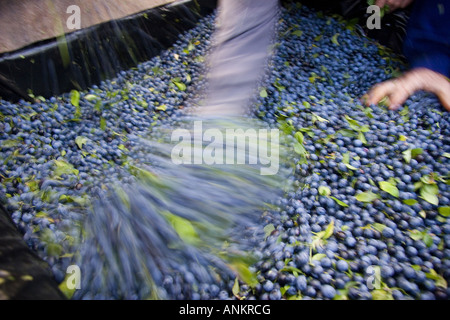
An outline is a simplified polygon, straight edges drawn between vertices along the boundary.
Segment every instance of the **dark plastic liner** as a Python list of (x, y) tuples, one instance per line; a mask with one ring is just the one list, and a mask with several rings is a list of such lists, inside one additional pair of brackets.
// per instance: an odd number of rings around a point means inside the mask
[(194, 27), (198, 20), (213, 11), (217, 5), (217, 0), (194, 0), (157, 7), (122, 19), (107, 22), (67, 34), (65, 37), (38, 42), (17, 51), (1, 54), (0, 59), (0, 98), (16, 102), (20, 99), (30, 100), (28, 93), (32, 92), (34, 96), (42, 96), (46, 98), (68, 92), (73, 89), (83, 90), (106, 79), (114, 77), (119, 71), (128, 69), (159, 54), (162, 50), (172, 46), (181, 33)]
[(60, 292), (57, 284), (46, 262), (42, 261), (26, 244), (21, 235), (18, 231), (5, 208), (0, 203), (0, 300), (26, 300), (31, 299), (48, 300), (65, 299), (65, 296)]
[[(35, 96), (51, 97), (74, 89), (83, 90), (106, 79), (114, 77), (119, 71), (128, 69), (159, 54), (162, 50), (171, 46), (182, 32), (194, 27), (200, 18), (212, 12), (217, 6), (217, 0), (189, 0), (176, 4), (170, 4), (158, 7), (121, 19), (108, 22), (67, 34), (64, 38), (47, 40), (32, 44), (20, 50), (0, 55), (0, 98), (16, 102), (20, 99), (32, 100), (28, 94), (30, 90)], [(405, 33), (409, 15), (409, 8), (388, 14), (382, 19), (382, 28), (378, 30), (367, 30), (365, 23), (368, 17), (366, 0), (281, 0), (281, 3), (298, 2), (328, 13), (337, 13), (348, 19), (358, 19), (358, 23), (367, 36), (371, 37), (400, 54)]]

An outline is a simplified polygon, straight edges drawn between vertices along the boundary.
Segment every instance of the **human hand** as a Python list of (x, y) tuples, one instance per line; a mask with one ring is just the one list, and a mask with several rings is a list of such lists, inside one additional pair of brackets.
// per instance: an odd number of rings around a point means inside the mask
[(386, 5), (388, 6), (390, 11), (393, 11), (400, 8), (405, 8), (410, 5), (413, 1), (414, 0), (376, 0), (375, 5), (376, 5), (381, 8), (382, 8)]
[(445, 76), (441, 74), (426, 68), (415, 68), (398, 78), (383, 82), (374, 86), (364, 97), (366, 105), (376, 104), (380, 102), (383, 98), (388, 97), (388, 107), (392, 110), (397, 110), (407, 99), (411, 95), (416, 91), (423, 90), (436, 94), (442, 104), (446, 110), (450, 111), (450, 81)]

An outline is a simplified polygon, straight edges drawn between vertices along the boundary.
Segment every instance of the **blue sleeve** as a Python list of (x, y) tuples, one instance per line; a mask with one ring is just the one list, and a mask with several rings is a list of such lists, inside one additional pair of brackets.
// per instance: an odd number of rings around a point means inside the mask
[(424, 67), (440, 73), (450, 78), (450, 0), (415, 0), (414, 6), (410, 18), (407, 33), (404, 43), (404, 53), (412, 68), (420, 67)]

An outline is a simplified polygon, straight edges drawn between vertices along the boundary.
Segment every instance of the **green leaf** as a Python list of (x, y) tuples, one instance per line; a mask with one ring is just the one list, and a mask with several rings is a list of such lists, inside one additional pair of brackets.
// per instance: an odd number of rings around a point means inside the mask
[(311, 259), (311, 261), (319, 261), (327, 256), (325, 255), (327, 254), (320, 253), (316, 253), (318, 254), (313, 255)]
[(47, 254), (54, 257), (60, 257), (63, 251), (63, 247), (60, 244), (56, 243), (49, 243), (47, 246), (46, 251), (47, 249)]
[(423, 154), (423, 149), (421, 148), (415, 148), (411, 150), (411, 154), (412, 158), (416, 158), (419, 155)]
[(84, 147), (82, 146), (87, 143), (88, 139), (86, 137), (82, 136), (77, 136), (75, 140), (75, 142), (79, 148), (80, 150)]
[(407, 199), (403, 200), (403, 203), (407, 205), (411, 205), (410, 206), (414, 205), (418, 203), (418, 201), (414, 199)]
[(280, 288), (280, 291), (283, 296), (284, 296), (287, 290), (289, 290), (290, 286), (291, 285), (285, 285), (285, 286)]
[(99, 98), (95, 95), (93, 94), (88, 94), (83, 97), (88, 101), (90, 101), (90, 102), (95, 100)]
[(342, 201), (334, 197), (330, 197), (337, 202), (340, 206), (344, 207), (348, 207), (348, 205)]
[(411, 153), (411, 149), (407, 149), (409, 150), (406, 150), (402, 152), (403, 156), (403, 159), (406, 161), (404, 162), (410, 163), (410, 162), (412, 158)]
[(98, 112), (101, 112), (102, 110), (102, 102), (101, 100), (97, 100), (94, 106), (94, 110)]
[(303, 35), (303, 31), (301, 30), (297, 30), (292, 33), (292, 34), (298, 37), (301, 37)]
[(60, 176), (64, 174), (73, 174), (78, 175), (79, 171), (73, 167), (74, 166), (64, 160), (54, 160), (54, 164), (56, 167), (54, 171), (54, 173), (56, 176)]
[(333, 219), (327, 227), (323, 236), (324, 241), (325, 240), (329, 238), (333, 235), (334, 229), (334, 221)]
[(155, 109), (158, 111), (163, 111), (163, 112), (167, 110), (167, 107), (164, 103), (163, 105), (157, 106)]
[(361, 130), (358, 134), (358, 138), (363, 144), (367, 144), (367, 141), (363, 132)]
[(105, 118), (101, 117), (100, 122), (100, 129), (104, 131), (107, 127), (107, 123)]
[(269, 224), (264, 227), (265, 237), (266, 238), (271, 235), (272, 232), (275, 231), (275, 228), (273, 224)]
[(399, 194), (399, 191), (397, 187), (389, 182), (385, 181), (380, 181), (382, 182), (379, 182), (380, 189), (388, 193), (397, 198), (398, 198)]
[(283, 86), (277, 81), (281, 80), (277, 78), (277, 79), (273, 84), (277, 89), (280, 92), (286, 89), (284, 86)]
[(187, 48), (183, 50), (185, 53), (189, 53), (191, 51), (195, 48), (194, 44), (191, 42), (190, 41)]
[(347, 115), (344, 116), (344, 117), (348, 123), (351, 129), (356, 130), (354, 131), (359, 131), (361, 127), (357, 121), (351, 118)]
[(69, 278), (73, 275), (69, 273), (67, 275), (66, 273), (65, 279), (59, 284), (59, 288), (62, 293), (68, 298), (66, 299), (71, 299), (73, 296), (76, 290), (75, 285), (73, 289), (69, 289), (67, 285), (68, 281), (72, 279)]
[(437, 205), (439, 204), (439, 200), (437, 196), (439, 194), (439, 190), (437, 185), (433, 184), (424, 184), (420, 189), (420, 195), (423, 199), (432, 204)]
[(373, 223), (372, 226), (375, 230), (381, 233), (383, 232), (383, 231), (387, 226), (383, 224), (379, 223)]
[(235, 270), (238, 274), (240, 279), (241, 280), (246, 283), (251, 287), (254, 287), (259, 283), (255, 274), (250, 270), (248, 265), (246, 263), (239, 261), (235, 261), (231, 263), (230, 262), (230, 267)]
[(348, 295), (348, 290), (338, 290), (337, 294), (336, 295), (333, 299), (334, 300), (349, 300)]
[(405, 119), (409, 120), (409, 108), (410, 107), (406, 106), (401, 110), (400, 109), (399, 113), (403, 118), (403, 119), (407, 120)]
[(190, 221), (186, 219), (166, 211), (164, 214), (167, 220), (172, 226), (175, 231), (183, 241), (187, 243), (195, 246), (200, 244), (200, 238), (194, 226)]
[(331, 192), (330, 188), (326, 186), (319, 186), (318, 191), (321, 196), (330, 196)]
[(348, 169), (353, 170), (357, 170), (357, 168), (349, 164), (345, 164)]
[(71, 104), (76, 107), (80, 106), (79, 105), (80, 97), (80, 93), (76, 90), (72, 90), (70, 93)]
[(380, 199), (380, 196), (376, 194), (371, 191), (366, 191), (368, 192), (363, 192), (356, 195), (356, 199), (361, 202), (371, 202), (377, 199)]
[(349, 164), (350, 155), (347, 151), (347, 153), (343, 154), (343, 157), (342, 162), (345, 164)]
[(260, 93), (260, 97), (263, 98), (269, 97), (268, 96), (268, 94), (266, 89), (261, 89)]
[(419, 211), (419, 215), (423, 218), (425, 219), (426, 217), (426, 212), (424, 210), (420, 210), (422, 211)]
[(139, 105), (144, 108), (148, 108), (148, 103), (146, 101), (142, 100), (140, 101), (138, 101), (138, 105)]
[(349, 129), (342, 129), (337, 132), (338, 133), (339, 133), (343, 135), (345, 137), (356, 138), (358, 134), (353, 131)]
[(446, 223), (447, 219), (447, 218), (442, 216), (438, 216), (437, 215), (436, 220), (441, 223)]
[(292, 133), (294, 129), (292, 125), (285, 121), (280, 121), (280, 129), (284, 134), (288, 135), (292, 134)]
[(340, 34), (338, 33), (337, 33), (332, 37), (331, 41), (333, 41), (331, 42), (339, 46), (339, 43), (337, 39), (338, 38)]
[(450, 158), (450, 153), (445, 152), (446, 153), (444, 153), (441, 155), (447, 158)]
[(173, 79), (172, 82), (180, 91), (185, 91), (187, 87), (186, 86), (186, 85), (176, 78), (177, 79)]
[(303, 157), (305, 157), (307, 154), (307, 152), (303, 145), (299, 144), (301, 143), (296, 142), (294, 145), (294, 150), (295, 152)]
[(420, 180), (423, 184), (430, 185), (435, 185), (436, 183), (432, 176), (430, 175), (426, 175), (422, 177), (421, 176)]
[(86, 198), (81, 197), (69, 196), (64, 194), (60, 196), (59, 201), (62, 203), (76, 203), (82, 206), (83, 206), (87, 205), (88, 201)]
[(297, 131), (294, 136), (299, 143), (303, 145), (304, 141), (304, 135), (301, 133), (303, 132)]
[(444, 207), (439, 207), (438, 210), (439, 214), (440, 214), (445, 217), (449, 217), (450, 215), (450, 206), (446, 206)]
[(314, 38), (314, 41), (320, 41), (323, 37), (323, 35), (321, 34), (317, 36)]
[(414, 183), (414, 190), (417, 190), (423, 187), (424, 184), (420, 181), (418, 181)]
[(411, 238), (416, 241), (423, 239), (424, 233), (423, 233), (418, 230), (410, 230), (409, 233)]
[(238, 278), (236, 278), (234, 284), (232, 288), (232, 292), (235, 297), (239, 299), (241, 299), (240, 295), (239, 297), (240, 289)]
[(291, 266), (287, 266), (283, 267), (280, 271), (281, 272), (288, 272), (293, 274), (294, 276), (298, 276), (299, 274), (303, 274), (303, 272), (299, 269), (295, 267)]
[(27, 185), (30, 189), (30, 190), (34, 192), (34, 191), (38, 191), (39, 189), (39, 183), (37, 181), (33, 180), (29, 181), (24, 184)]
[(408, 163), (410, 163), (411, 159), (414, 159), (419, 155), (423, 153), (423, 149), (421, 148), (416, 148), (412, 149), (409, 149), (402, 152), (404, 160)]
[(295, 295), (287, 297), (287, 300), (302, 300), (302, 295), (299, 293), (298, 293)]
[(315, 123), (316, 121), (323, 122), (330, 122), (326, 119), (325, 119), (314, 113), (310, 113), (312, 114), (312, 122)]
[(15, 147), (21, 144), (20, 143), (18, 140), (8, 139), (9, 140), (4, 140), (1, 145), (4, 148), (8, 148)]
[(388, 291), (383, 289), (376, 289), (372, 291), (371, 292), (372, 296), (372, 300), (394, 300), (393, 296), (392, 296), (391, 292)]
[(443, 287), (441, 288), (447, 289), (447, 283), (445, 279), (433, 269), (430, 269), (430, 270), (426, 275), (427, 278), (435, 281), (436, 286)]
[(430, 234), (426, 233), (423, 235), (423, 239), (422, 239), (424, 243), (425, 243), (427, 247), (431, 247), (433, 243), (433, 240)]

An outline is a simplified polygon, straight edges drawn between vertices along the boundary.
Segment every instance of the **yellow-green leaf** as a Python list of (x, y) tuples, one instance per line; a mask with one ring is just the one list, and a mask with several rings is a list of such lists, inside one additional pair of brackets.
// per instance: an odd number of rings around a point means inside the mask
[(382, 181), (380, 182), (379, 183), (380, 189), (390, 194), (395, 197), (398, 197), (399, 195), (399, 191), (397, 187), (391, 183), (386, 181)]
[(340, 206), (344, 207), (348, 207), (348, 205), (342, 201), (338, 199), (335, 197), (330, 197), (337, 202)]
[(80, 94), (77, 90), (73, 90), (70, 92), (71, 104), (76, 107), (78, 107), (79, 106)]
[(330, 196), (331, 192), (330, 188), (326, 186), (319, 186), (318, 191), (320, 195), (325, 196)]
[(450, 215), (450, 206), (446, 206), (444, 207), (439, 207), (438, 210), (439, 214), (440, 214), (445, 217), (449, 217)]
[(262, 98), (266, 98), (268, 95), (267, 90), (265, 89), (261, 89), (260, 93), (260, 97)]
[(173, 214), (169, 212), (165, 212), (164, 214), (166, 218), (171, 225), (182, 240), (187, 243), (193, 245), (199, 245), (201, 241), (199, 236), (195, 228), (192, 223), (188, 220), (181, 217)]
[(339, 43), (337, 39), (338, 38), (340, 34), (338, 33), (337, 33), (332, 37), (331, 41), (335, 44), (339, 46)]
[(333, 235), (334, 229), (334, 221), (333, 219), (327, 227), (324, 234), (323, 239), (327, 239), (331, 237)]
[(360, 193), (355, 197), (358, 201), (363, 202), (371, 202), (375, 200), (380, 198), (380, 196), (370, 191), (366, 191), (368, 192), (364, 192)]
[(89, 140), (86, 137), (82, 136), (77, 136), (75, 140), (75, 142), (79, 148), (80, 150), (84, 147), (82, 146)]
[(69, 276), (70, 278), (71, 274), (66, 274), (66, 276), (64, 280), (59, 284), (59, 288), (62, 293), (69, 299), (71, 299), (73, 296), (76, 290), (76, 288), (70, 289), (68, 288), (67, 283), (69, 280)]

